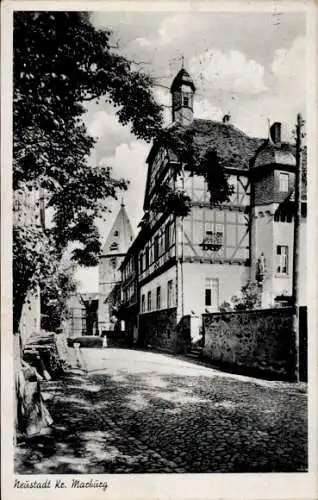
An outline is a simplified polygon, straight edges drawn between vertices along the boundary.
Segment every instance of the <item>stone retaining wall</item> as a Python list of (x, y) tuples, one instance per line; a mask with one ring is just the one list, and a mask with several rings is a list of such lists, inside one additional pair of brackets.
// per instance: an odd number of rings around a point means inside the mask
[(239, 312), (204, 314), (203, 319), (205, 338), (204, 356), (215, 362), (261, 372), (285, 379), (291, 377), (293, 344), (292, 339), (292, 308), (279, 308)]
[(150, 347), (162, 349), (171, 352), (176, 352), (177, 348), (177, 336), (176, 331), (177, 319), (176, 308), (170, 308), (142, 314), (139, 317), (139, 343), (141, 347)]

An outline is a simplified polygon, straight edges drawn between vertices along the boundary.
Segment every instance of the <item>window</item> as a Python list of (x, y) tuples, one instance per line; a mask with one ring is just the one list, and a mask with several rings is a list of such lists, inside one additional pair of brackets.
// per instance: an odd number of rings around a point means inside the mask
[(149, 266), (149, 247), (147, 246), (145, 250), (145, 267), (148, 268)]
[(219, 309), (219, 279), (215, 278), (206, 278), (205, 289), (205, 306), (210, 307), (217, 310)]
[(190, 102), (189, 96), (184, 95), (183, 98), (183, 106), (185, 107), (189, 107), (189, 100)]
[(282, 275), (287, 275), (288, 273), (288, 246), (277, 245), (276, 250), (276, 273)]
[(117, 242), (113, 242), (110, 246), (110, 251), (113, 251), (118, 250), (118, 244)]
[(211, 236), (213, 232), (213, 224), (211, 223), (205, 223), (205, 236)]
[(161, 307), (161, 288), (162, 287), (158, 286), (156, 292), (156, 309), (160, 309)]
[(169, 280), (167, 284), (167, 308), (170, 308), (174, 305), (172, 304), (173, 298), (173, 280)]
[(144, 313), (145, 311), (145, 297), (144, 293), (141, 297), (141, 312)]
[(159, 255), (159, 245), (158, 236), (155, 236), (154, 241), (154, 260), (157, 260)]
[(284, 222), (288, 223), (292, 222), (293, 219), (291, 211), (288, 211), (281, 208), (281, 209), (275, 212), (274, 219), (275, 222)]
[(202, 246), (203, 250), (217, 251), (221, 249), (223, 245), (224, 239), (224, 224), (220, 224), (206, 223), (205, 225), (205, 229), (203, 237)]
[(150, 311), (151, 311), (152, 307), (152, 303), (150, 302), (152, 302), (151, 297), (151, 291), (148, 291), (147, 298), (147, 310)]
[(209, 223), (205, 223), (205, 235), (206, 237), (210, 237), (213, 235), (218, 235), (218, 237), (223, 238), (224, 230), (224, 224), (217, 224)]
[(151, 301), (151, 291), (150, 289), (147, 295), (147, 311), (151, 311), (152, 306)]
[(163, 240), (163, 235), (160, 233), (158, 236), (158, 255), (160, 256), (162, 254)]
[(165, 227), (165, 250), (167, 251), (169, 249), (170, 245), (170, 224), (167, 224)]
[(119, 236), (119, 232), (117, 229), (114, 233), (114, 236), (117, 237)]
[(288, 192), (289, 186), (289, 177), (288, 173), (286, 173), (280, 172), (279, 177), (279, 191), (282, 192)]
[(145, 271), (146, 267), (146, 251), (143, 255), (143, 268)]

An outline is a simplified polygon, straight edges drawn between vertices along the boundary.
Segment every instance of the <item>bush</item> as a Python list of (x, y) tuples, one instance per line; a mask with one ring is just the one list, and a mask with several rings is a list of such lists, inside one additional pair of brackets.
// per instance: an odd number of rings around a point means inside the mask
[(257, 282), (253, 282), (249, 281), (247, 284), (242, 286), (240, 296), (234, 295), (231, 298), (229, 302), (225, 301), (220, 306), (220, 312), (242, 311), (247, 310), (251, 310), (256, 309), (261, 307), (261, 290)]

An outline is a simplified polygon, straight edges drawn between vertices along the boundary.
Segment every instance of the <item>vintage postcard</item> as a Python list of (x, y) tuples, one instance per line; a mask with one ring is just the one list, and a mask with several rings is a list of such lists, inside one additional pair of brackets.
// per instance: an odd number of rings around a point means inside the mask
[(317, 495), (317, 320), (316, 309), (317, 287), (317, 12), (315, 2), (279, 1), (182, 1), (78, 2), (4, 1), (1, 12), (1, 102), (2, 106), (1, 193), (2, 491), (3, 499), (228, 499), (315, 499)]

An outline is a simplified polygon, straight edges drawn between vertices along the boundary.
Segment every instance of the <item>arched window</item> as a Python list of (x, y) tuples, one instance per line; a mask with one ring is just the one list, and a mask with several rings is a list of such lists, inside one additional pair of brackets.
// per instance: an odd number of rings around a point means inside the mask
[(189, 93), (183, 93), (182, 98), (182, 103), (183, 107), (192, 108), (192, 95)]

